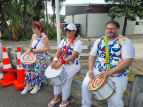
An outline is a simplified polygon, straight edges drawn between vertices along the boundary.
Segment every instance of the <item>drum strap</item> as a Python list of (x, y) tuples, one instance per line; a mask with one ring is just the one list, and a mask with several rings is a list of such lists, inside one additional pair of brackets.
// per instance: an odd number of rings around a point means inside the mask
[(110, 69), (110, 62), (109, 51), (108, 42), (108, 38), (106, 36), (105, 41), (105, 45), (106, 57), (107, 70), (108, 72)]
[(64, 51), (60, 57), (61, 60), (70, 47), (71, 43), (75, 41), (74, 40), (77, 38), (75, 36), (73, 39)]
[(38, 39), (36, 45), (35, 44), (34, 48), (35, 50), (37, 46), (42, 37), (43, 37), (42, 34), (41, 34)]

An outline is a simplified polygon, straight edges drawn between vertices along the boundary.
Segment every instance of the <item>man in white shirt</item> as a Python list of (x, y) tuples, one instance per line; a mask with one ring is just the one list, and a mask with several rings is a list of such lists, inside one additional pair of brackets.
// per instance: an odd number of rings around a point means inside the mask
[[(106, 36), (101, 37), (96, 40), (92, 49), (89, 56), (88, 62), (89, 70), (85, 78), (84, 79), (82, 86), (82, 107), (90, 107), (92, 103), (91, 100), (92, 95), (88, 90), (88, 84), (91, 78), (94, 78), (94, 76), (98, 75), (105, 78), (107, 77), (111, 79), (115, 84), (115, 93), (113, 93), (113, 95), (107, 99), (108, 101), (108, 107), (124, 107), (124, 104), (122, 98), (123, 94), (126, 89), (128, 81), (128, 74), (130, 70), (130, 66), (135, 56), (135, 50), (133, 45), (131, 41), (127, 38), (118, 34), (120, 27), (119, 23), (115, 21), (110, 21), (106, 23), (106, 28), (105, 32)], [(107, 71), (106, 57), (105, 46), (105, 38), (108, 37), (109, 56), (110, 62), (110, 69), (111, 70)]]

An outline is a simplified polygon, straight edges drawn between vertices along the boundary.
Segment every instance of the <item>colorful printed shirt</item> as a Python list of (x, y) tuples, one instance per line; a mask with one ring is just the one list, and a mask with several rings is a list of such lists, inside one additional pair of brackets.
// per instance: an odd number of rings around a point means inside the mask
[[(127, 38), (123, 36), (119, 35), (115, 40), (111, 41), (108, 42), (109, 47), (109, 51), (110, 69), (111, 69), (118, 65), (122, 60), (122, 59), (129, 58), (134, 58), (135, 54), (134, 46), (133, 45), (131, 41)], [(99, 38), (95, 43), (93, 48), (92, 49), (90, 53), (90, 55), (94, 56), (98, 56), (97, 57), (95, 61), (95, 68), (98, 72), (107, 71), (106, 59), (105, 48), (105, 37), (107, 36), (102, 36), (104, 37)], [(126, 76), (126, 74), (128, 74), (130, 70), (130, 67), (127, 67), (125, 70), (119, 73), (117, 73), (110, 77), (118, 76), (122, 76), (122, 75)]]
[[(72, 42), (68, 51), (67, 51), (63, 57), (63, 59), (67, 58), (68, 56), (72, 55), (73, 50), (79, 52), (77, 53), (81, 53), (82, 49), (82, 45), (81, 41), (77, 38), (76, 38), (73, 43)], [(68, 40), (68, 37), (67, 37), (63, 39), (60, 44), (59, 47), (62, 48), (62, 54), (66, 48), (67, 48), (70, 43)], [(81, 64), (80, 61), (80, 56), (76, 56), (78, 57), (76, 58), (70, 62), (63, 64), (66, 65), (76, 65)]]

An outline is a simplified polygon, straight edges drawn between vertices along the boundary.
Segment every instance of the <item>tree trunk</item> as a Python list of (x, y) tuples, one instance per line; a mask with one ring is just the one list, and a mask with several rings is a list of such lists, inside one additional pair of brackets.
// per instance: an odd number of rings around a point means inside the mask
[(27, 32), (28, 26), (28, 24), (27, 21), (28, 23), (27, 19), (28, 21), (27, 16), (27, 0), (24, 0), (24, 33), (27, 34), (28, 30)]
[(127, 18), (125, 16), (124, 24), (123, 28), (122, 35), (125, 36), (127, 23)]
[(47, 37), (49, 32), (48, 22), (49, 20), (48, 19), (48, 15), (47, 4), (47, 0), (46, 3), (46, 15), (47, 25), (47, 29), (45, 29), (47, 34), (46, 33)]
[(8, 36), (10, 38), (11, 37), (11, 33), (8, 28), (8, 26), (4, 17), (3, 12), (2, 5), (2, 1), (0, 0), (0, 13), (1, 17), (0, 15), (1, 24), (0, 24), (4, 31)]

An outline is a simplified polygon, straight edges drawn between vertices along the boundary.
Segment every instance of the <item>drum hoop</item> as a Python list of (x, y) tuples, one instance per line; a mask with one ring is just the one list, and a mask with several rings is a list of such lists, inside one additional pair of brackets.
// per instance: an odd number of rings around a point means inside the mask
[[(61, 73), (60, 71), (60, 74), (54, 77), (48, 79), (50, 79), (55, 78), (59, 76)], [(65, 70), (63, 66), (63, 70), (61, 71)], [(47, 78), (48, 78), (48, 77), (47, 76)]]

